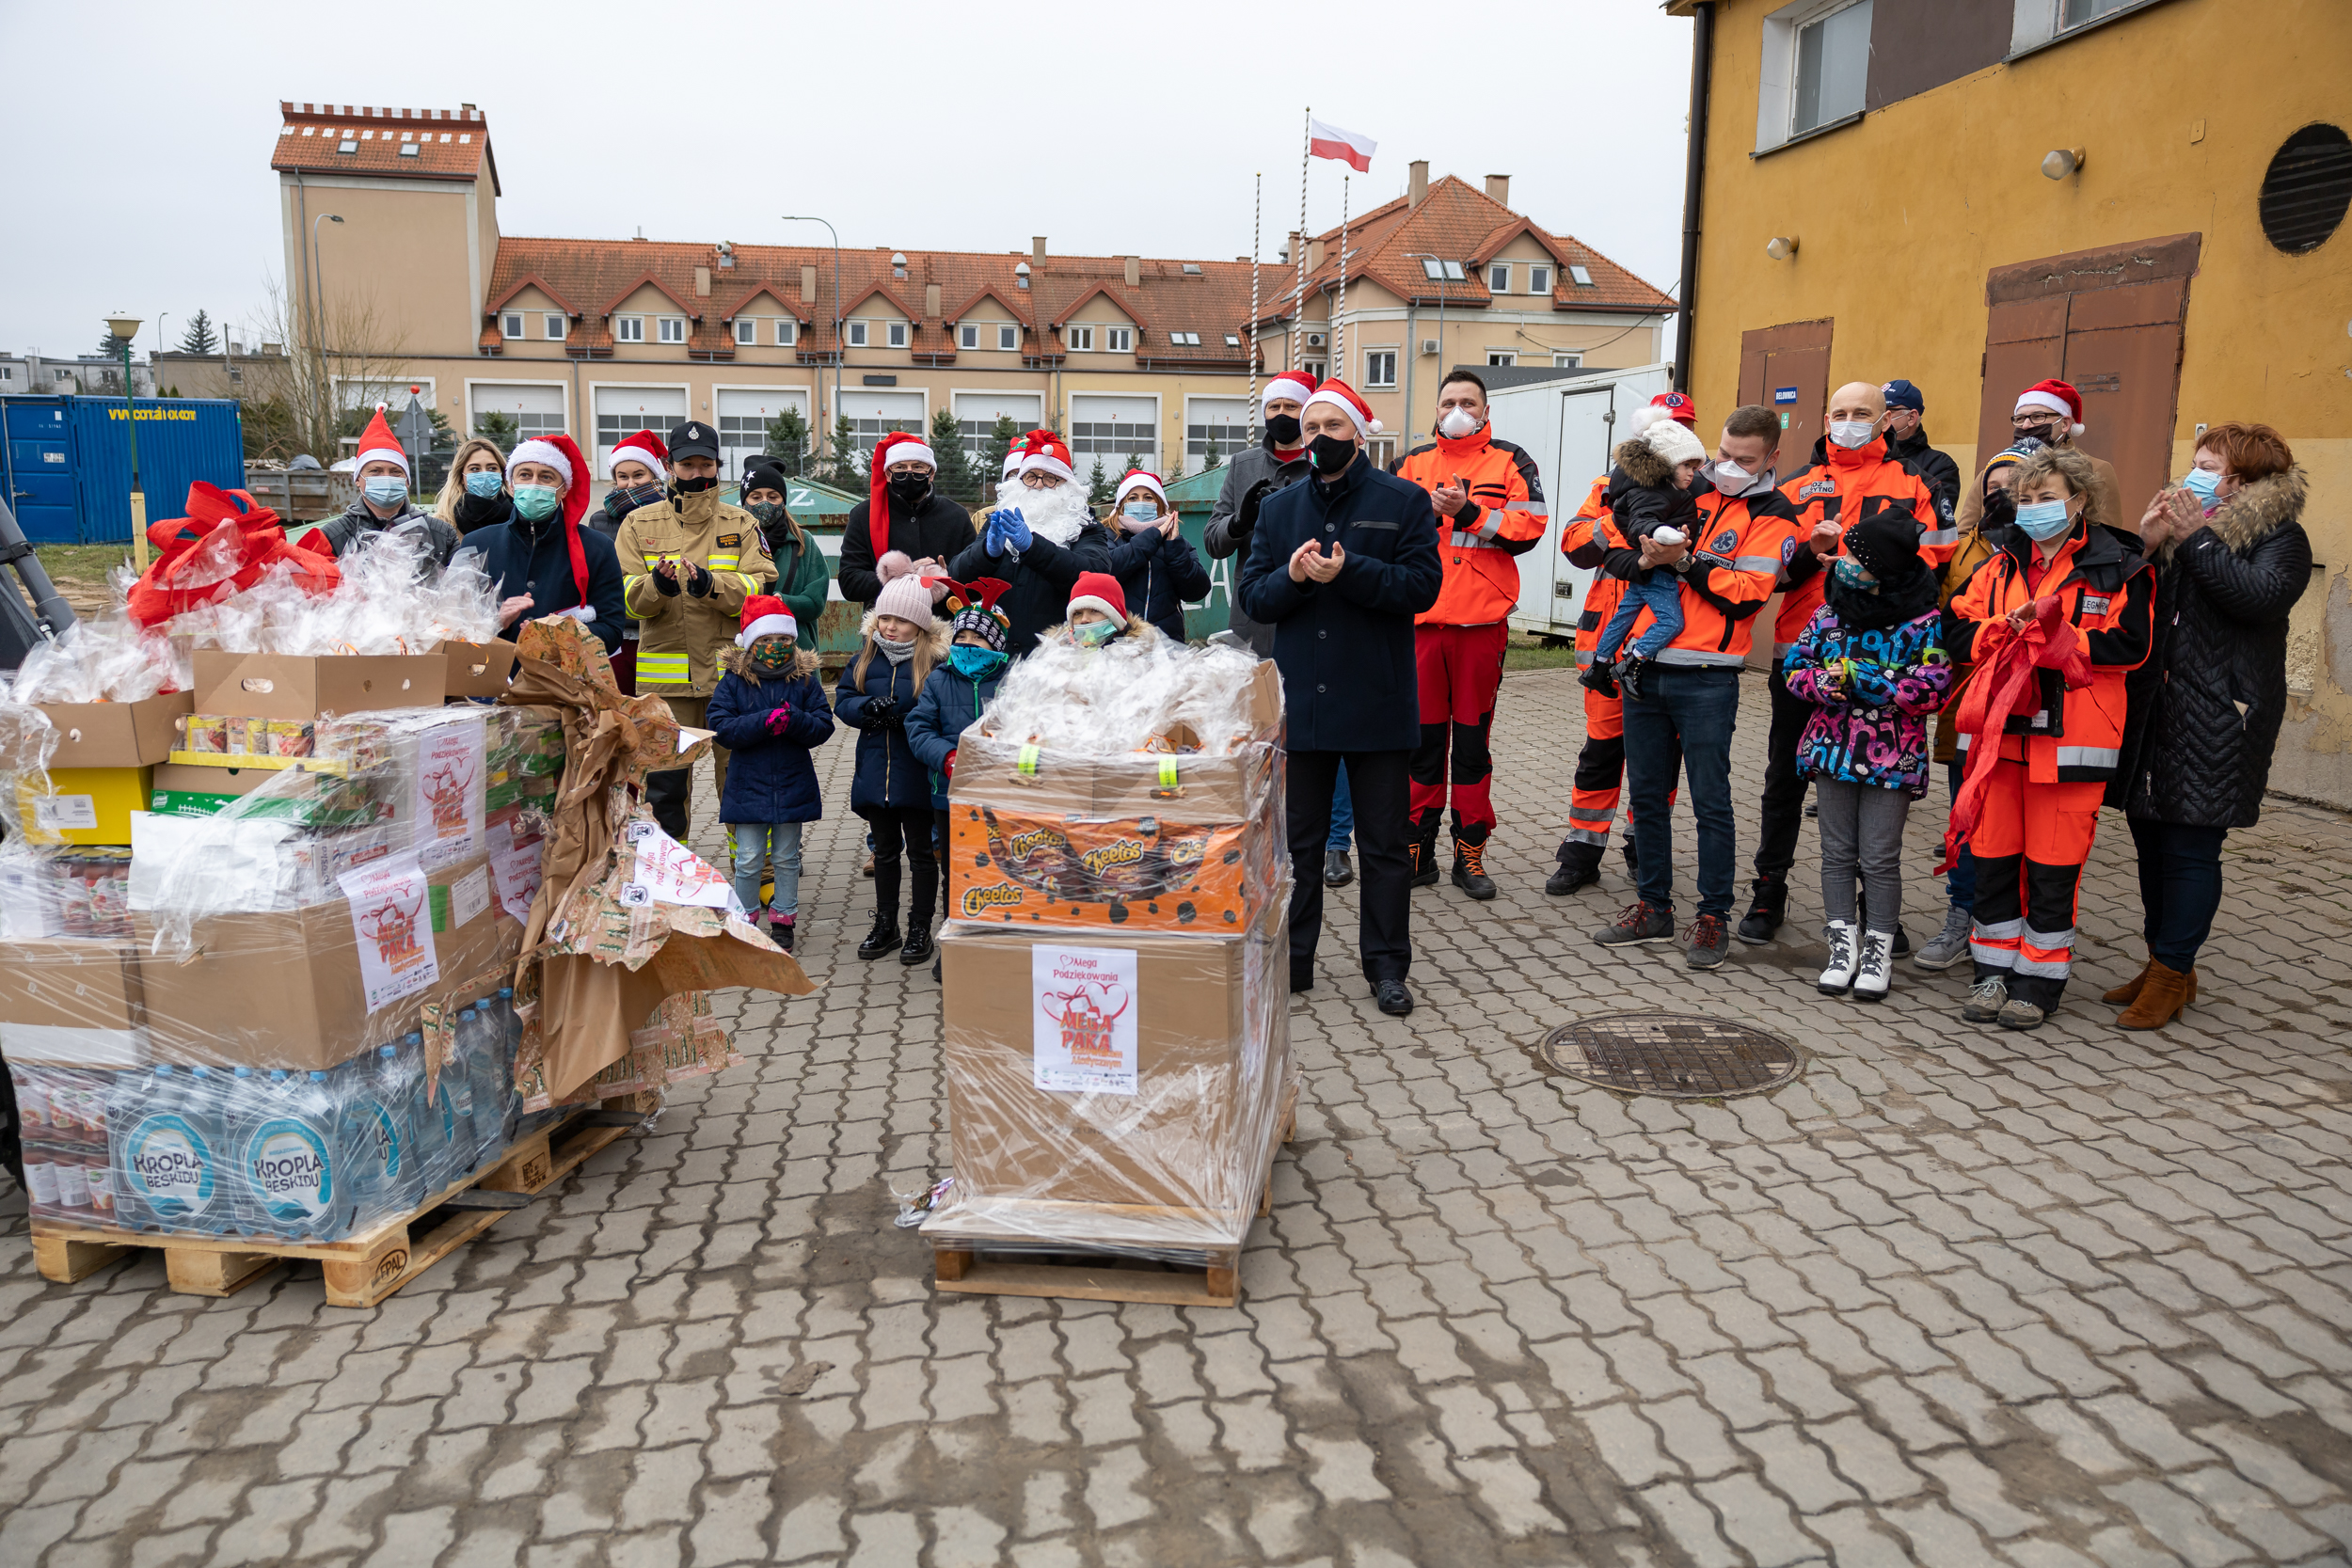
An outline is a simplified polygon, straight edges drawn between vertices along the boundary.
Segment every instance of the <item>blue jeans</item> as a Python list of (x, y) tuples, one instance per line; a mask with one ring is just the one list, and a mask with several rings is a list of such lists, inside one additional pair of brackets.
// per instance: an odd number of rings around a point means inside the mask
[[(1953, 866), (1947, 874), (1947, 892), (1949, 903), (1957, 908), (1973, 909), (1976, 890), (1976, 869), (1972, 851), (1964, 844), (1959, 848)], [(1955, 761), (1946, 765), (1949, 796), (1956, 801), (1964, 770), (1964, 761)]]
[(1736, 836), (1730, 787), (1729, 752), (1739, 706), (1739, 673), (1732, 668), (1663, 665), (1651, 668), (1641, 698), (1626, 697), (1623, 711), (1627, 783), (1642, 899), (1669, 914), (1673, 909), (1673, 828), (1670, 802), (1678, 758), (1687, 776), (1698, 836), (1698, 914), (1727, 916), (1732, 903)]
[(1654, 569), (1644, 577), (1629, 581), (1619, 604), (1597, 642), (1597, 653), (1600, 659), (1613, 662), (1620, 657), (1619, 644), (1630, 630), (1642, 608), (1648, 608), (1654, 614), (1653, 626), (1633, 644), (1629, 654), (1645, 658), (1653, 657), (1681, 633), (1684, 623), (1679, 597), (1682, 582), (1673, 572)]
[(738, 824), (733, 826), (733, 888), (747, 912), (756, 912), (760, 906), (760, 890), (763, 869), (773, 859), (773, 895), (769, 906), (774, 915), (796, 915), (802, 863), (803, 823), (795, 822), (777, 824)]
[(1343, 762), (1338, 765), (1327, 843), (1327, 853), (1348, 851), (1352, 846), (1355, 823), (1347, 772)]

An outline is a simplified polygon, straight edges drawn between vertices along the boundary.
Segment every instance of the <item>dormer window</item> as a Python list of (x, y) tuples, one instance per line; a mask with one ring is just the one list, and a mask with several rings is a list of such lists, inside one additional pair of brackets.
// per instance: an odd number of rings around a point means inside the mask
[(742, 346), (755, 346), (757, 341), (757, 318), (739, 317), (735, 324), (735, 341)]
[(973, 325), (963, 325), (959, 327), (959, 347), (964, 350), (977, 350), (979, 345), (979, 327)]
[(524, 315), (518, 311), (504, 315), (501, 325), (502, 337), (518, 341), (524, 337)]
[(791, 317), (777, 319), (775, 325), (775, 342), (777, 346), (791, 346), (797, 341), (797, 322)]
[(564, 341), (567, 335), (567, 318), (561, 312), (547, 312), (543, 320), (543, 331), (546, 341)]
[(1490, 263), (1486, 270), (1486, 281), (1489, 292), (1498, 294), (1510, 293), (1511, 268), (1507, 262)]
[(658, 318), (659, 341), (663, 343), (683, 344), (687, 338), (687, 324), (684, 318), (671, 317)]
[(1548, 295), (1551, 291), (1552, 269), (1549, 265), (1539, 264), (1530, 264), (1529, 292), (1535, 294)]
[(1018, 348), (1019, 329), (1016, 325), (1005, 325), (998, 327), (998, 350), (1003, 351), (1012, 351)]
[(1134, 329), (1127, 327), (1114, 326), (1107, 329), (1108, 352), (1132, 352), (1134, 347)]
[(1067, 329), (1067, 348), (1074, 352), (1091, 352), (1094, 348), (1094, 328), (1090, 325), (1073, 325)]
[(893, 321), (887, 324), (887, 346), (894, 348), (905, 348), (908, 342), (908, 323)]

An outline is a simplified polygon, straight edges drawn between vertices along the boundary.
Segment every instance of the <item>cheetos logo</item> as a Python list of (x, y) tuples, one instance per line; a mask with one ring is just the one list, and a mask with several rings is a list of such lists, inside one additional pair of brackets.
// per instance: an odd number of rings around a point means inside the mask
[(1099, 875), (1108, 867), (1134, 863), (1141, 860), (1145, 847), (1140, 839), (1124, 839), (1086, 851), (1080, 862), (1090, 874)]
[(966, 916), (977, 916), (991, 908), (1019, 904), (1025, 896), (1023, 888), (1010, 883), (1000, 883), (986, 887), (967, 888), (960, 902), (961, 912)]
[(1004, 858), (1015, 860), (1025, 860), (1041, 848), (1065, 848), (1069, 846), (1066, 836), (1057, 831), (1050, 828), (1040, 828), (1017, 834), (1008, 841)]

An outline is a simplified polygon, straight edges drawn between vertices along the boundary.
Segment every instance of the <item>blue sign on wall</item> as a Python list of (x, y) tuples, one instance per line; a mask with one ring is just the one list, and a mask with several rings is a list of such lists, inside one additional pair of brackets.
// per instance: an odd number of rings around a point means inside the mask
[(1774, 404), (1794, 404), (1798, 400), (1798, 388), (1774, 388), (1772, 396)]

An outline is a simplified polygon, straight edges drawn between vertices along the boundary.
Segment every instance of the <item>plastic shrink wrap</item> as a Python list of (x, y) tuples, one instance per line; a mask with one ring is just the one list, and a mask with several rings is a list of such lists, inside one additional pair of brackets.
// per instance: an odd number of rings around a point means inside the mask
[(1191, 1261), (1239, 1248), (1259, 1209), (1292, 1077), (1286, 1029), (1288, 861), (1284, 822), (1279, 686), (1273, 667), (1229, 649), (1194, 650), (1159, 639), (1116, 661), (1049, 642), (1016, 669), (959, 749), (950, 797), (949, 922), (942, 935), (945, 1036), (954, 1184), (922, 1227), (937, 1246), (993, 1252), (1087, 1249)]

